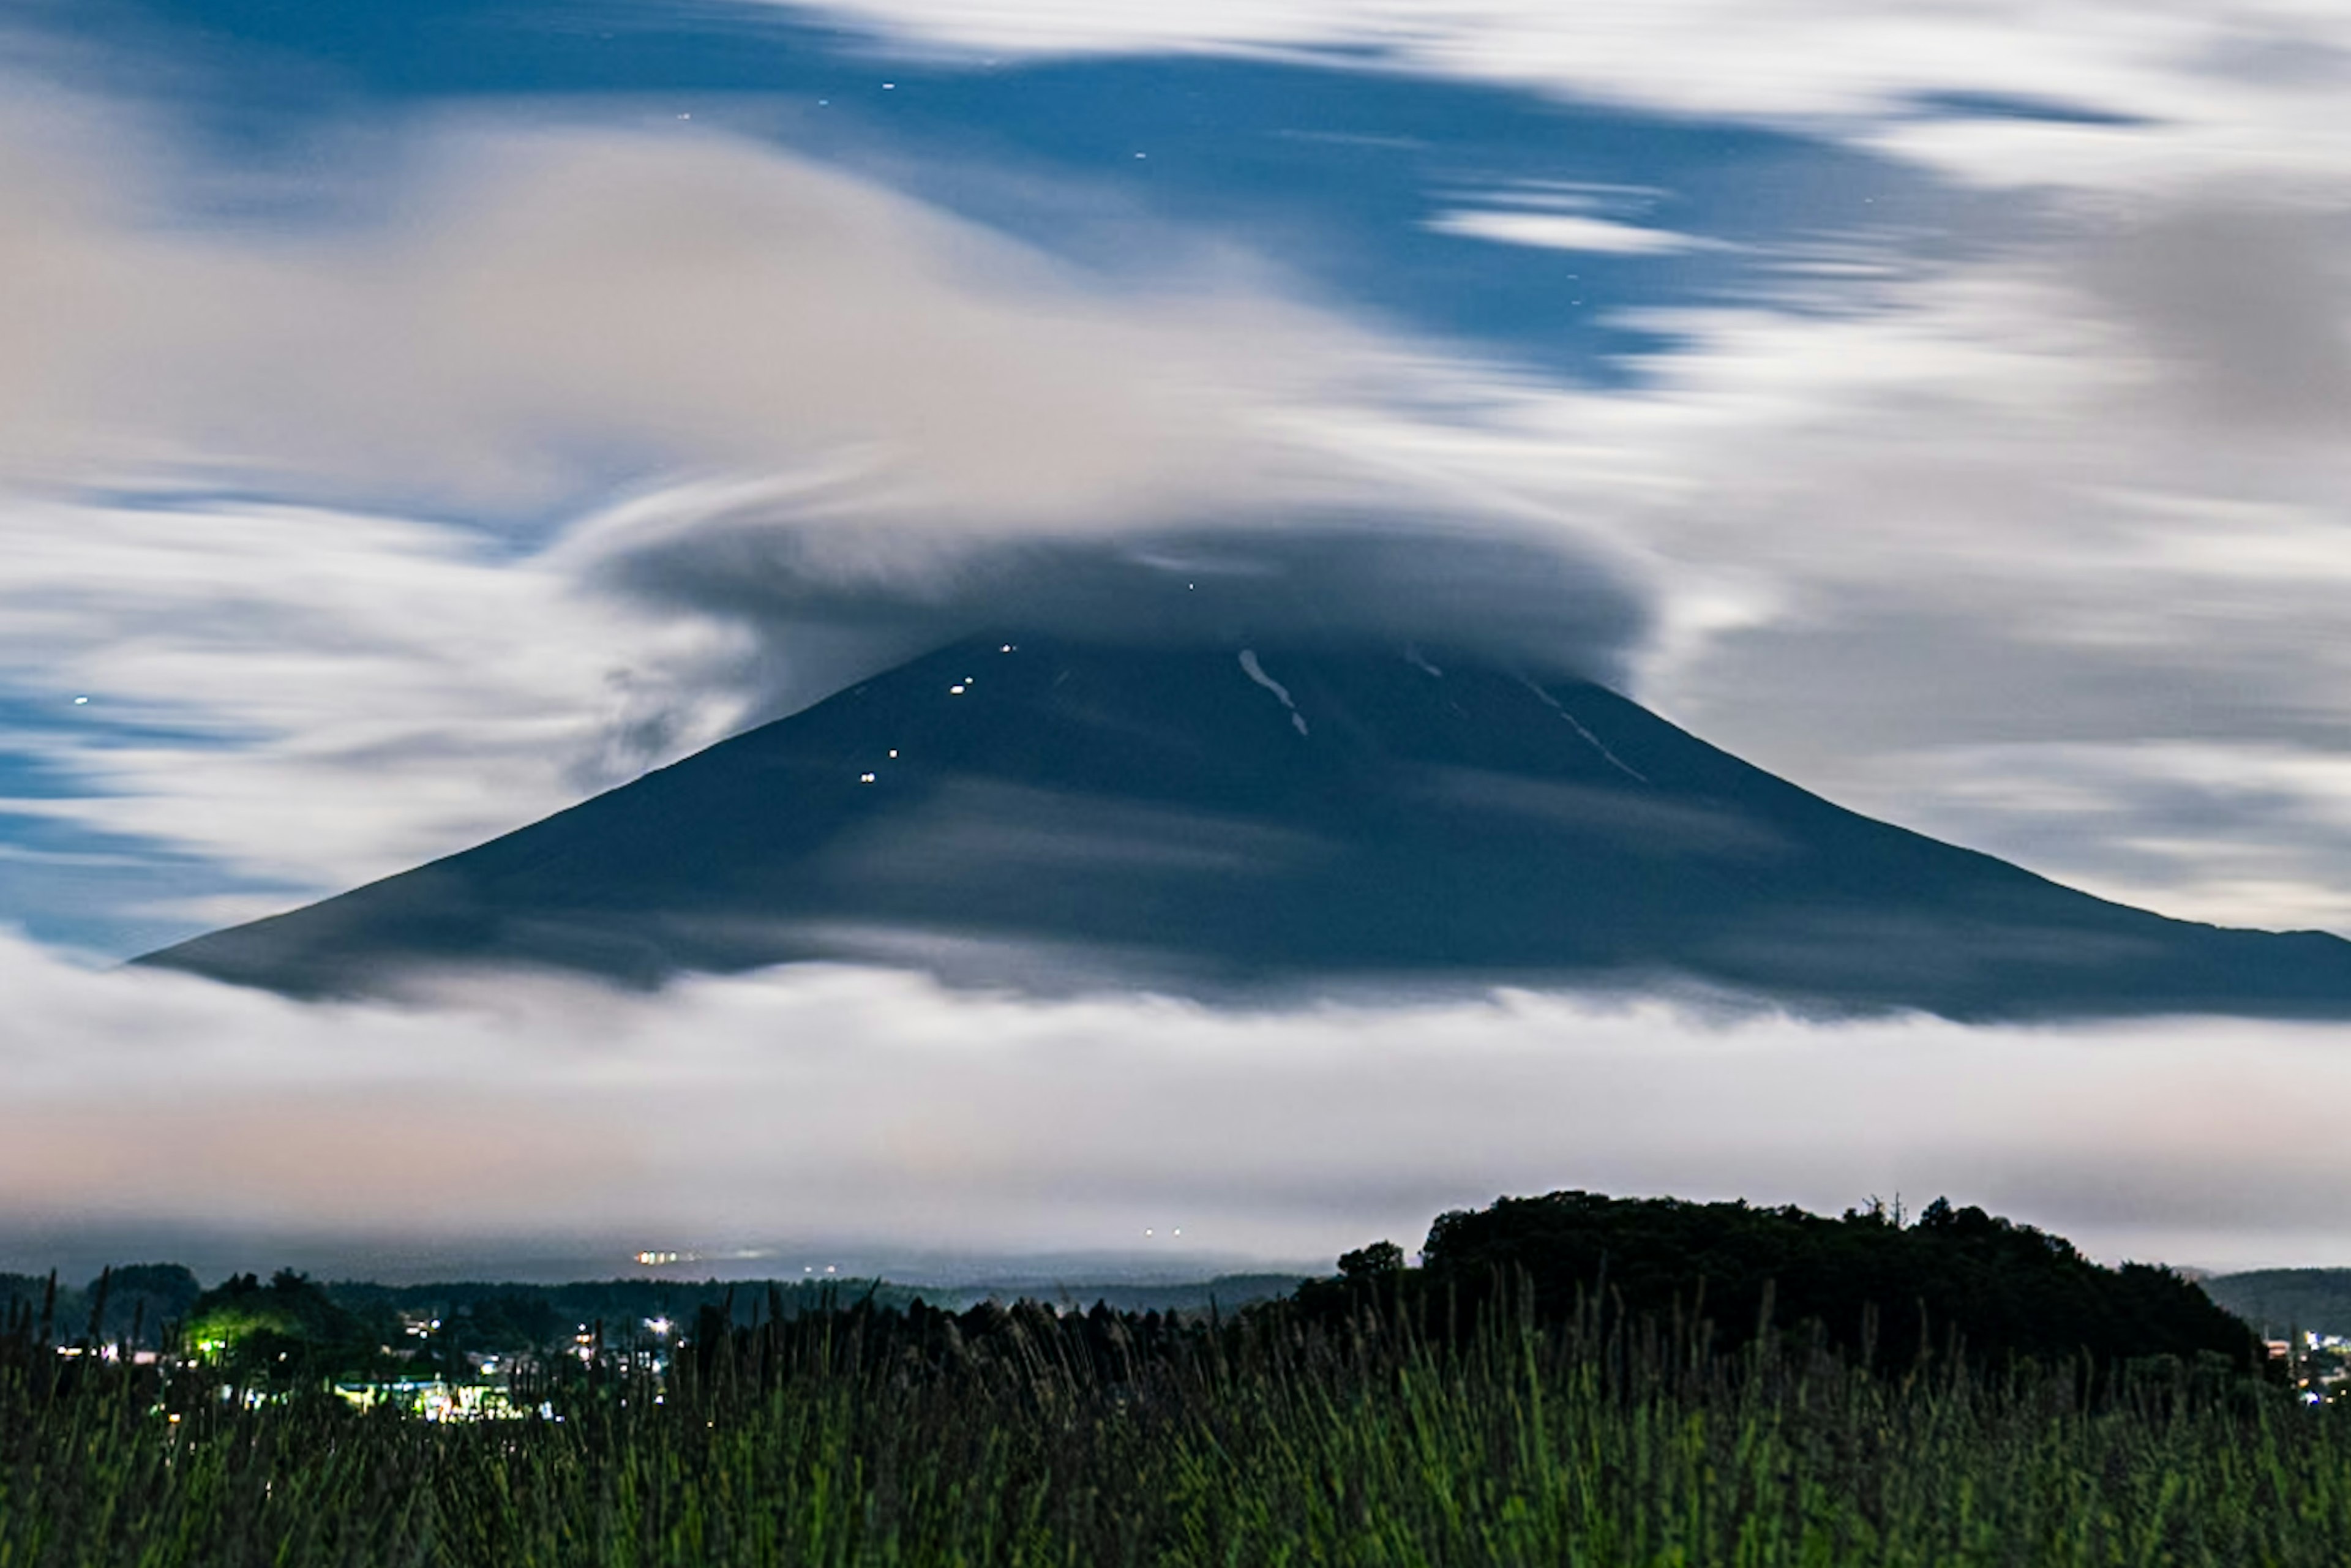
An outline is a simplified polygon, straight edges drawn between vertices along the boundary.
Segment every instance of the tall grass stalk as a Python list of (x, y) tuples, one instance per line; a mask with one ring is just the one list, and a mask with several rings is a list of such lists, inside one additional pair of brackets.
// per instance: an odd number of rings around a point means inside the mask
[(553, 1416), (469, 1426), (430, 1425), (392, 1410), (354, 1411), (318, 1390), (256, 1406), (216, 1374), (162, 1375), (90, 1355), (62, 1359), (23, 1322), (0, 1338), (0, 1568), (309, 1568), (313, 1565), (975, 1565), (1566, 1564), (1771, 1567), (2341, 1564), (2351, 1552), (2351, 1423), (2222, 1368), (2164, 1364), (2095, 1375), (2078, 1365), (1985, 1376), (1944, 1355), (1890, 1377), (1865, 1372), (1799, 1336), (1766, 1335), (1733, 1355), (1713, 1354), (1701, 1326), (1627, 1321), (1588, 1301), (1566, 1323), (1537, 1328), (1521, 1302), (1464, 1332), (1373, 1302), (1345, 1323), (1321, 1328), (1278, 1312), (1211, 1326), (1042, 1311), (905, 1315), (850, 1308), (695, 1334), (664, 1383), (620, 1365), (526, 1387)]

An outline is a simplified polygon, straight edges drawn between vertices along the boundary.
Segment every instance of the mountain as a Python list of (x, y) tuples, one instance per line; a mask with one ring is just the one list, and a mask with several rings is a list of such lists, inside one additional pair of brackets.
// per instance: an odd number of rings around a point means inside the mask
[(2274, 935), (2174, 921), (2068, 889), (2007, 863), (1855, 814), (1726, 755), (1597, 684), (1531, 680), (1473, 659), (1397, 646), (1139, 647), (1004, 635), (950, 645), (489, 843), (298, 910), (193, 939), (141, 960), (299, 995), (394, 990), (418, 971), (514, 964), (585, 972), (631, 985), (809, 958), (916, 963), (956, 980), (1051, 988), (1119, 977), (1199, 996), (1450, 983), (1680, 984), (1830, 1011), (1914, 1008), (1970, 1019), (2203, 1011), (2294, 1016), (2351, 1015), (2351, 945), (2322, 933)]

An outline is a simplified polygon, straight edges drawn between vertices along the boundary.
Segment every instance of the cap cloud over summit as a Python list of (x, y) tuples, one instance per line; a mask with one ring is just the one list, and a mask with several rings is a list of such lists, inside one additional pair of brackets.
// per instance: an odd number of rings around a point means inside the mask
[[(1413, 518), (1400, 502), (1390, 515), (1238, 515), (1202, 528), (1080, 531), (956, 530), (852, 510), (847, 518), (781, 487), (661, 497), (585, 527), (563, 545), (558, 559), (589, 583), (663, 612), (710, 617), (750, 631), (771, 650), (768, 666), (792, 685), (763, 695), (770, 715), (828, 694), (855, 649), (872, 668), (994, 627), (1133, 646), (1269, 642), (1298, 648), (1370, 642), (1456, 647), (1537, 673), (1621, 684), (1654, 629), (1653, 605), (1632, 561), (1559, 528), (1549, 532), (1463, 510)], [(810, 656), (829, 645), (841, 664)]]

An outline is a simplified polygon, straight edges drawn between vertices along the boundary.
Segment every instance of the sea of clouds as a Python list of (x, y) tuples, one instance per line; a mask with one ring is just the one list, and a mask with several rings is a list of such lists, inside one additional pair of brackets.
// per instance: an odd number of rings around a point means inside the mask
[(1522, 993), (1230, 1010), (1133, 993), (1051, 1000), (946, 989), (906, 972), (820, 966), (684, 982), (658, 994), (617, 994), (575, 981), (509, 978), (416, 1005), (305, 1004), (170, 973), (81, 968), (17, 940), (1, 945), (0, 1179), (11, 1228), (206, 1233), (338, 1238), (344, 1256), (370, 1243), (579, 1248), (616, 1261), (640, 1247), (849, 1244), (981, 1256), (1162, 1250), (1326, 1265), (1342, 1249), (1386, 1235), (1411, 1247), (1440, 1210), (1561, 1188), (1800, 1204), (1828, 1212), (1901, 1194), (1913, 1210), (1941, 1193), (2060, 1231), (2098, 1256), (2237, 1267), (2341, 1255), (2350, 1244), (2335, 1109), (2351, 1082), (2337, 1029), (2190, 1019), (2095, 1028), (1980, 1029), (1910, 1017), (1831, 1024), (1690, 1005)]

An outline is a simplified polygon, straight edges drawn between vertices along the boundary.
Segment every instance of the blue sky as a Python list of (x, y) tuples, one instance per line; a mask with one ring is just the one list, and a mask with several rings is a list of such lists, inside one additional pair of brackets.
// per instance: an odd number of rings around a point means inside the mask
[[(2351, 550), (2344, 546), (2351, 257), (2351, 24), (2304, 6), (2156, 9), (2095, 0), (1888, 14), (1855, 0), (1665, 0), (1639, 6), (1302, 0), (855, 0), (848, 5), (15, 3), (0, 13), (0, 918), (22, 935), (10, 959), (89, 1040), (92, 1077), (185, 1010), (274, 1040), (396, 1027), (191, 994), (83, 967), (392, 872), (514, 827), (820, 694), (884, 652), (827, 623), (820, 601), (925, 592), (1040, 544), (1113, 551), (1174, 530), (1261, 540), (1315, 526), (1541, 549), (1638, 601), (1606, 663), (1635, 696), (1710, 739), (1843, 802), (2170, 915), (2351, 934)], [(1950, 1131), (1951, 1159), (2043, 1221), (2216, 1251), (2254, 1199), (2109, 1201), (2161, 1145), (2155, 1118), (2094, 1175), (2037, 1179), (1989, 1119)], [(893, 980), (821, 1008), (780, 977), (783, 1012), (885, 1042), (943, 1029), (960, 1003)], [(1907, 1180), (1895, 1151), (1826, 1176), (1788, 1154), (1771, 1192), (1827, 1203), (1848, 1180)], [(1367, 1209), (1306, 1197), (1247, 1246), (1345, 1232)], [(723, 580), (747, 538), (799, 563), (789, 584)], [(2208, 1186), (2249, 1195), (2283, 1177), (2225, 1140)], [(1617, 1172), (1650, 1186), (1736, 1182), (1698, 1155)], [(337, 1095), (271, 1057), (272, 1082), (313, 1109)], [(1508, 1011), (1465, 1028), (1507, 1059), (1520, 1026)], [(1298, 1193), (1351, 1191), (1340, 1157)], [(648, 559), (705, 565), (648, 583)], [(1822, 1141), (1792, 1105), (1789, 1148)], [(1075, 1027), (1040, 1012), (1012, 1036)]]

